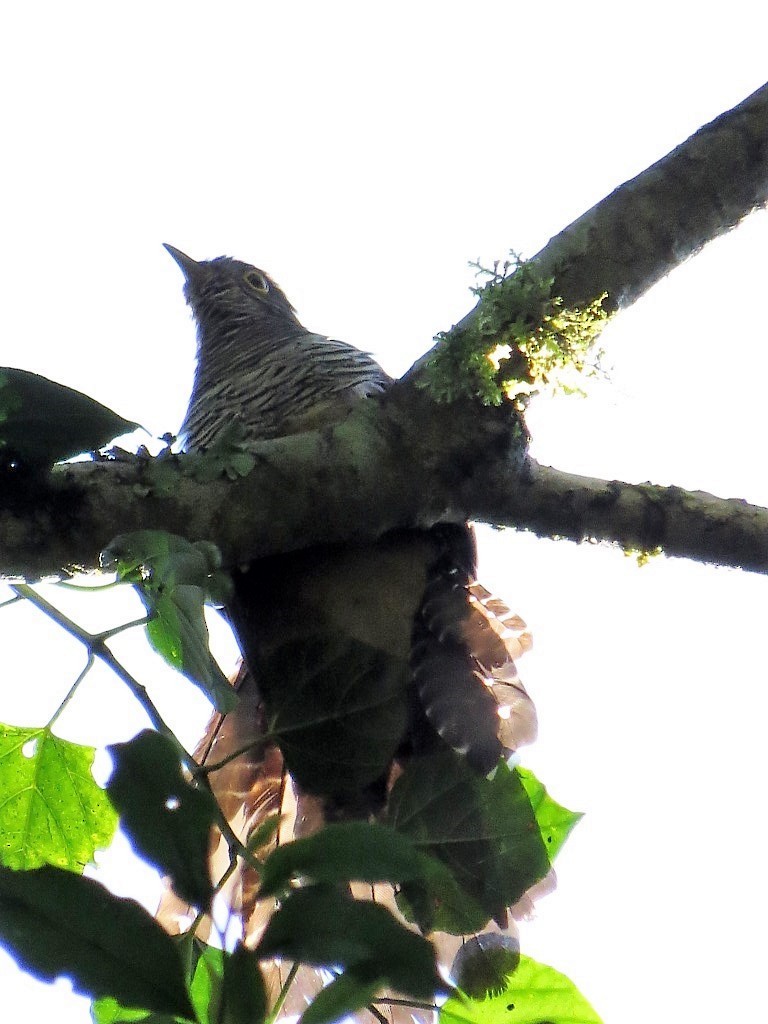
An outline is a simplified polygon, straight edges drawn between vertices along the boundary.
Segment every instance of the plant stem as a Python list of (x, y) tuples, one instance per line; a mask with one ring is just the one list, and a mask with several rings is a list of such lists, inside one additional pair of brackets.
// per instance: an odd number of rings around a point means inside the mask
[(274, 1024), (284, 1004), (291, 986), (298, 972), (300, 965), (298, 962), (294, 962), (290, 969), (287, 977), (275, 1002), (273, 1009), (266, 1019), (265, 1024)]

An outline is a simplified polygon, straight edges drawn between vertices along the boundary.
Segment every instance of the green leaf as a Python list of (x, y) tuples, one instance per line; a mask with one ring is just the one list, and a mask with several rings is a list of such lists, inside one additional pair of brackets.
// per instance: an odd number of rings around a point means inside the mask
[(280, 826), (281, 816), (278, 812), (266, 817), (255, 829), (250, 835), (247, 842), (247, 847), (249, 851), (256, 852), (272, 841)]
[[(501, 761), (492, 778), (480, 777), (453, 751), (413, 760), (393, 787), (388, 806), (387, 823), (409, 836), (419, 848), (440, 860), (448, 867), (461, 888), (484, 908), (488, 919), (499, 915), (549, 872), (550, 864), (528, 796), (518, 776)], [(436, 920), (435, 927), (455, 934), (463, 932), (462, 921), (452, 921), (447, 913)]]
[(91, 772), (95, 749), (56, 738), (48, 728), (28, 728), (0, 725), (0, 862), (11, 868), (30, 869), (46, 863), (74, 871), (81, 871), (85, 864), (93, 860), (95, 850), (109, 845), (116, 829), (117, 817), (105, 793), (96, 783)]
[(572, 830), (584, 815), (580, 812), (570, 811), (552, 799), (543, 785), (530, 770), (518, 766), (515, 771), (528, 795), (542, 838), (545, 843), (550, 863), (556, 857)]
[(108, 749), (114, 760), (114, 768), (106, 789), (121, 818), (121, 823), (138, 853), (170, 877), (174, 891), (184, 900), (201, 909), (209, 910), (213, 891), (208, 868), (208, 852), (211, 827), (216, 818), (216, 803), (210, 792), (190, 785), (183, 776), (176, 748), (168, 739), (151, 730), (144, 730), (129, 742), (111, 745)]
[(292, 891), (271, 918), (256, 950), (260, 958), (279, 957), (316, 966), (351, 968), (356, 977), (364, 977), (371, 985), (376, 978), (399, 991), (417, 998), (431, 999), (436, 991), (445, 991), (445, 985), (436, 970), (434, 949), (428, 941), (401, 925), (387, 909), (377, 903), (355, 900), (337, 889), (324, 886), (309, 886)]
[(602, 1020), (570, 980), (566, 976), (546, 965), (521, 955), (517, 968), (508, 976), (506, 986), (500, 994), (478, 1000), (472, 999), (461, 993), (449, 999), (440, 1010), (440, 1024), (529, 1024), (602, 1024)]
[(407, 696), (408, 664), (353, 638), (328, 629), (299, 636), (292, 636), (260, 662), (259, 682), (267, 702), (272, 732), (278, 733), (281, 750), (291, 773), (305, 792), (324, 794), (359, 794), (364, 787), (381, 777), (388, 768), (406, 729), (408, 710)]
[(75, 990), (92, 997), (111, 996), (128, 1006), (193, 1018), (193, 1011), (186, 992), (182, 965), (176, 944), (147, 911), (132, 900), (120, 899), (92, 879), (48, 866), (29, 871), (16, 871), (0, 867), (0, 939), (17, 962), (41, 980), (50, 981), (61, 975), (70, 977)]
[(430, 862), (437, 864), (441, 870), (430, 874), (428, 878), (402, 881), (396, 894), (396, 902), (399, 910), (408, 921), (415, 922), (423, 933), (427, 934), (434, 931), (444, 931), (458, 936), (478, 931), (487, 925), (490, 916), (487, 910), (463, 888), (459, 884), (449, 869), (434, 858), (429, 858)]
[(91, 1008), (91, 1018), (94, 1024), (134, 1024), (134, 1022), (144, 1022), (144, 1024), (173, 1024), (173, 1018), (167, 1015), (158, 1015), (146, 1010), (126, 1008), (118, 1001), (111, 997), (104, 997), (93, 1001)]
[(254, 467), (256, 460), (250, 448), (254, 445), (252, 439), (248, 437), (241, 421), (234, 417), (218, 435), (215, 442), (204, 450), (195, 450), (185, 453), (185, 473), (202, 482), (209, 482), (226, 477), (232, 480), (247, 476)]
[(225, 958), (221, 1009), (216, 1024), (257, 1024), (264, 1019), (267, 1008), (267, 997), (263, 978), (256, 955), (238, 943), (232, 953)]
[(357, 822), (327, 825), (313, 836), (280, 846), (272, 852), (265, 862), (262, 874), (260, 896), (274, 895), (288, 888), (290, 881), (297, 878), (330, 884), (350, 881), (385, 882), (406, 888), (409, 897), (398, 896), (398, 902), (407, 919), (416, 921), (423, 932), (433, 931), (438, 911), (443, 919), (450, 912), (452, 918), (460, 916), (462, 932), (476, 930), (486, 923), (489, 916), (461, 891), (447, 867), (439, 861), (417, 850), (406, 836), (380, 824)]
[(48, 466), (82, 453), (99, 449), (116, 437), (138, 428), (140, 424), (123, 418), (85, 394), (28, 371), (3, 366), (0, 370), (0, 450), (24, 463), (40, 466)]
[[(219, 1012), (225, 960), (229, 955), (220, 948), (209, 946), (191, 937), (191, 961), (186, 969), (193, 974), (188, 993), (194, 1008), (196, 1024), (222, 1024)], [(176, 1016), (126, 1007), (112, 997), (105, 997), (92, 1002), (91, 1014), (94, 1024), (130, 1024), (141, 1021), (145, 1024), (174, 1024), (180, 1019)], [(187, 939), (186, 934), (179, 948), (183, 948)]]
[(429, 869), (429, 859), (420, 854), (406, 837), (385, 826), (360, 822), (327, 825), (315, 835), (285, 844), (274, 850), (265, 862), (261, 878), (261, 895), (274, 895), (288, 886), (292, 878), (304, 877), (313, 881), (330, 883), (347, 881), (386, 882), (399, 882), (405, 879), (423, 878)]
[(224, 973), (224, 960), (227, 954), (219, 948), (206, 946), (198, 958), (189, 988), (191, 1000), (195, 1010), (199, 1024), (220, 1024), (219, 1011)]
[(346, 1017), (370, 1004), (381, 986), (379, 978), (369, 979), (359, 977), (354, 970), (349, 970), (330, 983), (317, 994), (300, 1019), (301, 1024), (328, 1024)]
[(221, 712), (231, 711), (237, 702), (235, 693), (210, 652), (204, 606), (209, 598), (219, 599), (226, 589), (218, 549), (208, 542), (190, 542), (184, 538), (161, 531), (139, 531), (116, 537), (102, 554), (102, 565), (115, 567), (122, 580), (135, 584), (151, 617), (146, 630), (152, 646), (175, 668), (183, 673), (201, 688)]

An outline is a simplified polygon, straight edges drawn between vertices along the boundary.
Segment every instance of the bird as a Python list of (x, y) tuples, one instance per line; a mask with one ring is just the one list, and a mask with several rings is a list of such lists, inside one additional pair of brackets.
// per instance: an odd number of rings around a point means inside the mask
[[(417, 752), (448, 746), (484, 775), (537, 732), (535, 708), (517, 674), (516, 661), (532, 644), (524, 622), (476, 580), (476, 542), (468, 524), (439, 523), (430, 528), (399, 529), (366, 544), (314, 547), (231, 566), (233, 590), (225, 610), (243, 657), (233, 682), (240, 700), (228, 715), (215, 713), (193, 755), (200, 764), (225, 764), (207, 777), (222, 810), (244, 843), (269, 813), (284, 813), (276, 843), (312, 833), (325, 822), (374, 817), (383, 808), (396, 766)], [(167, 243), (165, 247), (184, 273), (184, 293), (197, 327), (197, 360), (190, 401), (179, 435), (184, 451), (206, 450), (223, 442), (236, 424), (239, 444), (255, 447), (267, 440), (338, 425), (362, 402), (377, 402), (394, 381), (367, 351), (304, 328), (285, 293), (264, 270), (227, 256), (197, 261)], [(258, 879), (246, 868), (230, 880), (229, 903), (240, 913), (245, 936), (252, 938), (265, 923), (256, 898)], [(308, 700), (315, 712), (274, 741), (258, 743), (265, 734), (281, 736), (280, 723)], [(225, 845), (218, 836), (219, 857), (227, 860)], [(174, 912), (166, 909), (166, 927)]]

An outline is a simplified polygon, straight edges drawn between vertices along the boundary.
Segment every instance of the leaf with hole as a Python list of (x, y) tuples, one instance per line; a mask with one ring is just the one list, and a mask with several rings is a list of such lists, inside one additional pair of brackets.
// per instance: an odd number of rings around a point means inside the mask
[(169, 740), (152, 730), (144, 730), (129, 742), (111, 745), (108, 749), (114, 761), (114, 768), (107, 785), (107, 791), (121, 817), (121, 823), (137, 852), (170, 878), (173, 889), (180, 897), (198, 908), (208, 910), (213, 893), (208, 867), (210, 829), (216, 818), (216, 803), (210, 792), (190, 784), (183, 776), (177, 750)]
[(521, 954), (517, 967), (507, 978), (502, 991), (495, 995), (475, 1000), (462, 993), (452, 996), (440, 1009), (439, 1024), (513, 1024), (583, 1024), (602, 1024), (602, 1020), (568, 977), (546, 965)]
[(91, 772), (95, 749), (58, 738), (47, 728), (28, 728), (0, 724), (0, 862), (11, 868), (27, 869), (50, 864), (73, 871), (81, 871), (86, 864), (92, 861), (96, 850), (108, 846), (112, 839), (117, 825), (117, 816), (105, 792), (96, 783)]
[(581, 812), (573, 812), (558, 803), (549, 796), (546, 788), (536, 777), (532, 771), (519, 766), (514, 770), (528, 795), (550, 862), (557, 856), (570, 833), (583, 816)]

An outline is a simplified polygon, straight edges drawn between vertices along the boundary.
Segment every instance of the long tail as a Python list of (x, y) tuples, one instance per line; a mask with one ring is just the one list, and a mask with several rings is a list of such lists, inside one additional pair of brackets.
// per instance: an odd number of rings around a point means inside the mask
[(474, 531), (464, 526), (442, 525), (431, 531), (441, 542), (441, 550), (430, 568), (428, 580), (414, 624), (410, 662), (412, 675), (422, 709), (435, 731), (454, 749), (465, 756), (471, 765), (486, 774), (494, 768), (500, 757), (536, 740), (537, 720), (535, 707), (518, 676), (516, 662), (533, 644), (525, 622), (476, 580)]
[[(414, 686), (427, 720), (448, 744), (464, 752), (476, 767), (486, 772), (496, 764), (498, 756), (536, 738), (536, 710), (517, 674), (516, 662), (533, 644), (524, 622), (473, 578), (474, 549), (469, 536), (465, 559), (456, 559), (456, 546), (449, 545), (453, 558), (435, 558), (413, 620), (410, 666)], [(275, 845), (318, 830), (324, 821), (324, 800), (299, 792), (286, 771), (278, 745), (268, 739), (268, 715), (256, 682), (243, 663), (233, 683), (241, 700), (226, 717), (215, 713), (193, 755), (200, 765), (216, 766), (208, 776), (213, 793), (236, 836), (246, 844), (270, 815), (279, 815), (280, 825), (256, 855), (264, 858)], [(256, 899), (259, 881), (257, 873), (239, 859), (233, 867), (227, 842), (218, 829), (212, 829), (210, 852), (211, 874), (214, 882), (228, 875), (220, 895), (237, 918), (243, 939), (251, 946), (257, 943), (274, 908), (273, 902)], [(302, 965), (293, 980), (283, 1013), (300, 1013), (329, 979), (325, 973)], [(189, 929), (196, 912), (168, 890), (158, 906), (157, 919), (172, 934)], [(264, 966), (271, 1000), (275, 1001), (292, 965), (275, 963)], [(382, 901), (395, 910), (391, 886), (356, 887), (357, 895)], [(387, 1015), (392, 1024), (407, 1024), (425, 1017), (392, 1005)], [(449, 965), (459, 940), (439, 936), (437, 945)], [(198, 924), (199, 937), (208, 939), (213, 928), (209, 919)], [(374, 1017), (364, 1012), (359, 1018), (367, 1024), (374, 1024)]]

